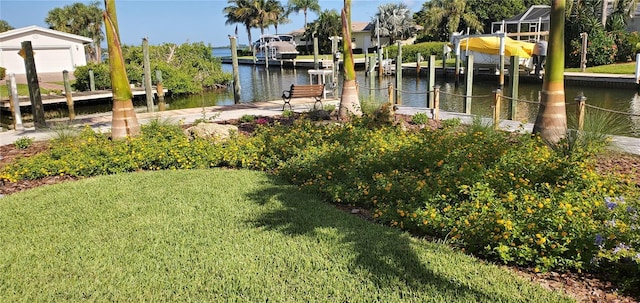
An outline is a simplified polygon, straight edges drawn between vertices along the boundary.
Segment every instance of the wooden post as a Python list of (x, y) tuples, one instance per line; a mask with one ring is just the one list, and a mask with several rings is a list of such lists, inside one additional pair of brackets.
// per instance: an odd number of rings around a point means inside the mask
[(499, 85), (501, 91), (504, 87), (504, 68), (505, 70), (504, 62), (505, 56), (504, 58), (505, 48), (505, 35), (501, 35), (503, 36), (500, 36), (500, 52), (499, 61), (500, 59), (499, 66), (500, 69), (499, 74)]
[(435, 93), (430, 91), (435, 90), (434, 89), (435, 83), (435, 68), (436, 68), (435, 64), (436, 56), (432, 54), (429, 58), (429, 62), (428, 85), (429, 94), (428, 95), (428, 102), (427, 104), (429, 108), (434, 108), (434, 103)]
[(454, 80), (456, 88), (459, 84), (460, 70), (461, 61), (460, 63), (460, 56), (459, 51), (458, 53), (456, 53), (455, 61)]
[(75, 117), (74, 102), (72, 98), (72, 93), (69, 78), (69, 73), (66, 69), (63, 72), (63, 78), (65, 91), (66, 103), (67, 101), (69, 119), (71, 120), (75, 119)]
[(144, 79), (146, 99), (147, 108), (147, 112), (154, 112), (154, 105), (153, 98), (154, 96), (152, 91), (151, 70), (150, 63), (149, 46), (147, 38), (143, 38), (142, 44), (143, 56), (143, 65)]
[(499, 128), (500, 116), (501, 108), (502, 90), (498, 89), (494, 91), (494, 106), (495, 104), (493, 117), (494, 119), (494, 129), (498, 130)]
[(443, 45), (443, 53), (442, 66), (443, 76), (446, 81), (446, 67), (447, 53), (448, 47), (446, 43), (444, 44)]
[(319, 62), (318, 55), (319, 57), (318, 39), (317, 37), (314, 33), (313, 38), (313, 42), (314, 60), (314, 69), (319, 69)]
[(378, 76), (380, 79), (384, 75), (383, 58), (383, 52), (382, 48), (379, 48), (378, 53)]
[(396, 86), (395, 95), (395, 104), (402, 104), (402, 91), (401, 93), (402, 87), (402, 46), (399, 40), (397, 43), (398, 49), (396, 61), (395, 80), (395, 88)]
[(434, 91), (434, 100), (433, 115), (433, 119), (437, 121), (439, 120), (439, 114), (440, 94), (440, 87), (441, 86), (437, 85), (433, 87)]
[(394, 89), (393, 84), (389, 83), (388, 88), (388, 99), (389, 101), (392, 105), (395, 104), (394, 95)]
[(36, 129), (42, 129), (46, 127), (42, 98), (39, 86), (38, 78), (31, 41), (23, 41), (21, 44), (22, 48), (20, 52), (24, 54), (26, 75), (29, 89), (30, 98), (34, 120), (34, 125)]
[(368, 58), (369, 64), (369, 68), (367, 73), (370, 77), (374, 77), (373, 72), (375, 70), (375, 66), (376, 58), (375, 56), (369, 56)]
[(464, 110), (466, 114), (471, 114), (471, 109), (473, 90), (473, 79), (474, 59), (474, 55), (467, 55), (467, 63), (465, 69), (466, 82), (465, 89), (465, 99)]
[(368, 76), (369, 64), (369, 59), (368, 61), (369, 56), (368, 54), (368, 50), (365, 46), (364, 50), (365, 72), (365, 77)]
[(577, 103), (576, 113), (578, 122), (578, 131), (582, 131), (584, 126), (585, 110), (585, 106), (587, 98), (584, 95), (580, 94), (575, 99)]
[(416, 77), (418, 78), (420, 77), (421, 65), (420, 67), (421, 61), (421, 54), (418, 52), (416, 55)]
[(10, 111), (12, 119), (12, 124), (14, 131), (16, 128), (15, 109), (13, 95), (12, 97), (11, 90), (12, 84), (11, 79), (7, 79), (6, 82), (8, 95), (9, 99), (9, 103)]
[(95, 91), (95, 79), (94, 72), (91, 68), (89, 71), (89, 75), (90, 91)]
[(232, 58), (233, 81), (234, 97), (234, 104), (240, 104), (241, 88), (239, 75), (238, 60), (236, 46), (236, 36), (229, 36), (231, 48)]
[(15, 74), (11, 73), (9, 76), (9, 81), (11, 82), (9, 92), (12, 104), (14, 109), (13, 118), (15, 122), (15, 130), (23, 130), (24, 128), (22, 121), (21, 111), (19, 102), (19, 98), (17, 88), (17, 84), (15, 78)]
[(164, 95), (162, 72), (161, 70), (156, 70), (156, 79), (157, 83), (156, 85), (158, 100), (159, 111), (163, 111), (166, 110), (166, 105)]
[(511, 105), (509, 115), (509, 120), (516, 120), (517, 110), (517, 100), (519, 92), (519, 56), (510, 56), (509, 79), (509, 86), (511, 94)]
[[(580, 63), (581, 71), (581, 72), (585, 72), (586, 70), (587, 59), (586, 58), (587, 53), (588, 37), (588, 33), (584, 32), (579, 35), (582, 39), (581, 59)], [(603, 17), (606, 18), (606, 17), (607, 16)]]

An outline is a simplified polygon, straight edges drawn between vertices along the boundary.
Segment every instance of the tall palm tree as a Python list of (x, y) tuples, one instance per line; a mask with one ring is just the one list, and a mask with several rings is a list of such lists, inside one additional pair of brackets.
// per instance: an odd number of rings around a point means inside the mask
[(255, 21), (254, 21), (257, 16), (257, 12), (254, 5), (252, 0), (228, 0), (229, 6), (225, 7), (223, 11), (227, 20), (226, 20), (225, 24), (232, 24), (239, 23), (244, 25), (248, 35), (248, 40), (250, 46), (252, 42), (251, 28), (254, 27)]
[(424, 27), (424, 33), (430, 33), (441, 40), (448, 41), (452, 32), (457, 32), (468, 27), (473, 31), (483, 32), (483, 25), (474, 12), (470, 10), (467, 6), (466, 0), (433, 0), (424, 3), (421, 10), (418, 14), (420, 17), (416, 19), (416, 22)]
[(284, 9), (278, 0), (254, 0), (253, 4), (255, 11), (254, 25), (261, 29), (261, 34), (264, 34), (264, 29), (269, 27), (271, 25), (275, 25), (277, 30), (277, 23), (285, 11)]
[(341, 14), (342, 22), (343, 48), (344, 58), (343, 62), (344, 66), (344, 80), (338, 114), (339, 120), (347, 120), (351, 115), (360, 116), (363, 114), (360, 106), (356, 84), (356, 77), (351, 40), (351, 0), (344, 0), (344, 7)]
[(638, 5), (638, 0), (618, 0), (614, 2), (613, 11), (607, 20), (606, 25), (607, 30), (611, 31), (620, 30), (624, 30), (627, 24), (631, 17), (633, 17)]
[(342, 34), (341, 18), (336, 10), (324, 10), (315, 21), (308, 24), (308, 27), (304, 34), (307, 41), (312, 40), (314, 32), (318, 40), (318, 46), (320, 53), (324, 54), (331, 53), (332, 49), (332, 43), (329, 37), (338, 36)]
[(137, 136), (140, 132), (140, 128), (132, 102), (133, 97), (127, 76), (124, 59), (123, 59), (115, 6), (115, 0), (105, 0), (105, 11), (103, 14), (105, 24), (108, 47), (110, 74), (113, 94), (112, 125), (112, 139), (121, 139), (130, 136)]
[(294, 12), (292, 11), (298, 12), (302, 9), (304, 16), (304, 28), (307, 29), (307, 12), (310, 11), (320, 13), (321, 8), (317, 0), (289, 0), (288, 2), (289, 12)]
[(393, 3), (387, 3), (379, 6), (373, 23), (381, 28), (375, 28), (372, 34), (378, 33), (383, 36), (388, 36), (392, 45), (397, 39), (402, 39), (410, 37), (417, 31), (410, 11), (406, 4), (402, 3), (395, 4)]
[(553, 0), (551, 4), (550, 25), (548, 48), (548, 54), (543, 83), (541, 98), (541, 102), (533, 130), (533, 133), (540, 135), (542, 139), (551, 144), (557, 143), (566, 136), (567, 126), (567, 122), (565, 102), (564, 79), (564, 50), (565, 0)]
[(87, 5), (80, 3), (75, 3), (59, 8), (55, 8), (48, 12), (45, 22), (49, 25), (51, 29), (92, 38), (95, 43), (87, 46), (87, 53), (91, 55), (93, 61), (100, 62), (101, 42), (104, 38), (102, 31), (102, 11), (99, 1), (93, 1)]

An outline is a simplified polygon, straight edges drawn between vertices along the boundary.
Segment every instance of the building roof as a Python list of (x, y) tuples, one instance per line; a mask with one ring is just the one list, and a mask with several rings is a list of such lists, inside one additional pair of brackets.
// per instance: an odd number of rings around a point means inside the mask
[(533, 23), (537, 22), (541, 19), (542, 20), (549, 20), (550, 13), (551, 11), (551, 7), (547, 5), (533, 5), (528, 9), (524, 12), (513, 17), (504, 20), (507, 23)]
[(9, 38), (16, 36), (27, 34), (31, 32), (39, 32), (67, 38), (68, 39), (79, 41), (85, 43), (92, 43), (93, 41), (92, 39), (82, 36), (45, 28), (34, 25), (30, 26), (15, 29), (0, 33), (0, 40), (6, 40)]
[[(373, 30), (374, 26), (372, 23), (368, 22), (352, 22), (351, 24), (351, 28), (352, 32), (365, 32)], [(300, 36), (304, 34), (304, 28), (300, 28), (287, 33), (290, 35), (296, 36)]]

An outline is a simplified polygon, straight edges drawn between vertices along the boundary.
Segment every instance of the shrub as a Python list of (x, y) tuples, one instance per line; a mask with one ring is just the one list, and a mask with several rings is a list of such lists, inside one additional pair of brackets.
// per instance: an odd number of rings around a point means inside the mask
[[(420, 53), (424, 60), (428, 60), (429, 55), (436, 55), (436, 59), (442, 59), (443, 51), (443, 46), (446, 42), (425, 42), (421, 43), (402, 46), (402, 57), (403, 62), (416, 62), (417, 54)], [(388, 54), (389, 58), (397, 58), (397, 45), (393, 45), (386, 48), (388, 50)]]
[(428, 123), (428, 121), (429, 119), (427, 114), (425, 113), (416, 113), (411, 117), (411, 121), (414, 125), (415, 124), (419, 125)]
[(241, 116), (239, 120), (240, 122), (245, 123), (250, 123), (255, 121), (256, 120), (256, 116), (254, 115), (246, 114), (242, 116)]
[(94, 84), (96, 89), (99, 90), (110, 89), (111, 87), (109, 68), (108, 64), (104, 63), (97, 64), (97, 63), (90, 62), (85, 66), (79, 66), (75, 69), (74, 74), (76, 80), (73, 84), (74, 89), (78, 91), (90, 91), (90, 80), (89, 71), (93, 69), (94, 77)]
[(6, 68), (2, 67), (0, 67), (0, 80), (4, 80), (6, 76)]
[(34, 140), (35, 139), (25, 136), (17, 139), (14, 143), (15, 146), (20, 149), (25, 149), (29, 147), (33, 144)]

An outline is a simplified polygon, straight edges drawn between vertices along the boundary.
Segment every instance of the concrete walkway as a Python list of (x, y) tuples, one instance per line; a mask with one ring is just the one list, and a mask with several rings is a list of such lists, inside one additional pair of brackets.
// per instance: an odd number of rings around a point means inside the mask
[[(245, 115), (268, 116), (274, 116), (282, 114), (282, 101), (276, 101), (212, 107), (175, 110), (152, 113), (138, 113), (138, 121), (143, 124), (155, 119), (167, 120), (177, 123), (181, 121), (185, 123), (191, 123), (198, 119), (205, 119), (213, 121), (222, 121), (232, 119), (237, 119)], [(88, 125), (97, 131), (106, 132), (110, 131), (111, 123), (111, 113), (105, 113), (88, 116), (84, 116), (71, 122), (65, 119), (51, 120), (47, 122), (50, 127), (60, 124), (81, 127)], [(7, 145), (22, 137), (29, 137), (38, 140), (48, 140), (55, 137), (55, 132), (51, 130), (36, 130), (31, 127), (21, 131), (11, 130), (0, 133), (0, 145)], [(625, 152), (640, 155), (640, 138), (613, 136), (613, 147)], [(531, 132), (533, 124), (522, 124), (516, 121), (504, 120), (499, 124), (502, 129), (513, 131)], [(292, 101), (293, 110), (297, 112), (305, 112), (313, 109), (313, 99), (297, 99)], [(458, 118), (464, 123), (469, 124), (473, 122), (473, 116), (459, 113), (444, 112), (440, 111), (440, 118), (444, 120)], [(430, 114), (431, 110), (427, 108), (400, 106), (397, 113), (411, 115), (421, 112)], [(325, 100), (324, 104), (338, 105), (338, 100)], [(482, 123), (491, 124), (492, 120), (488, 118), (484, 118)]]

